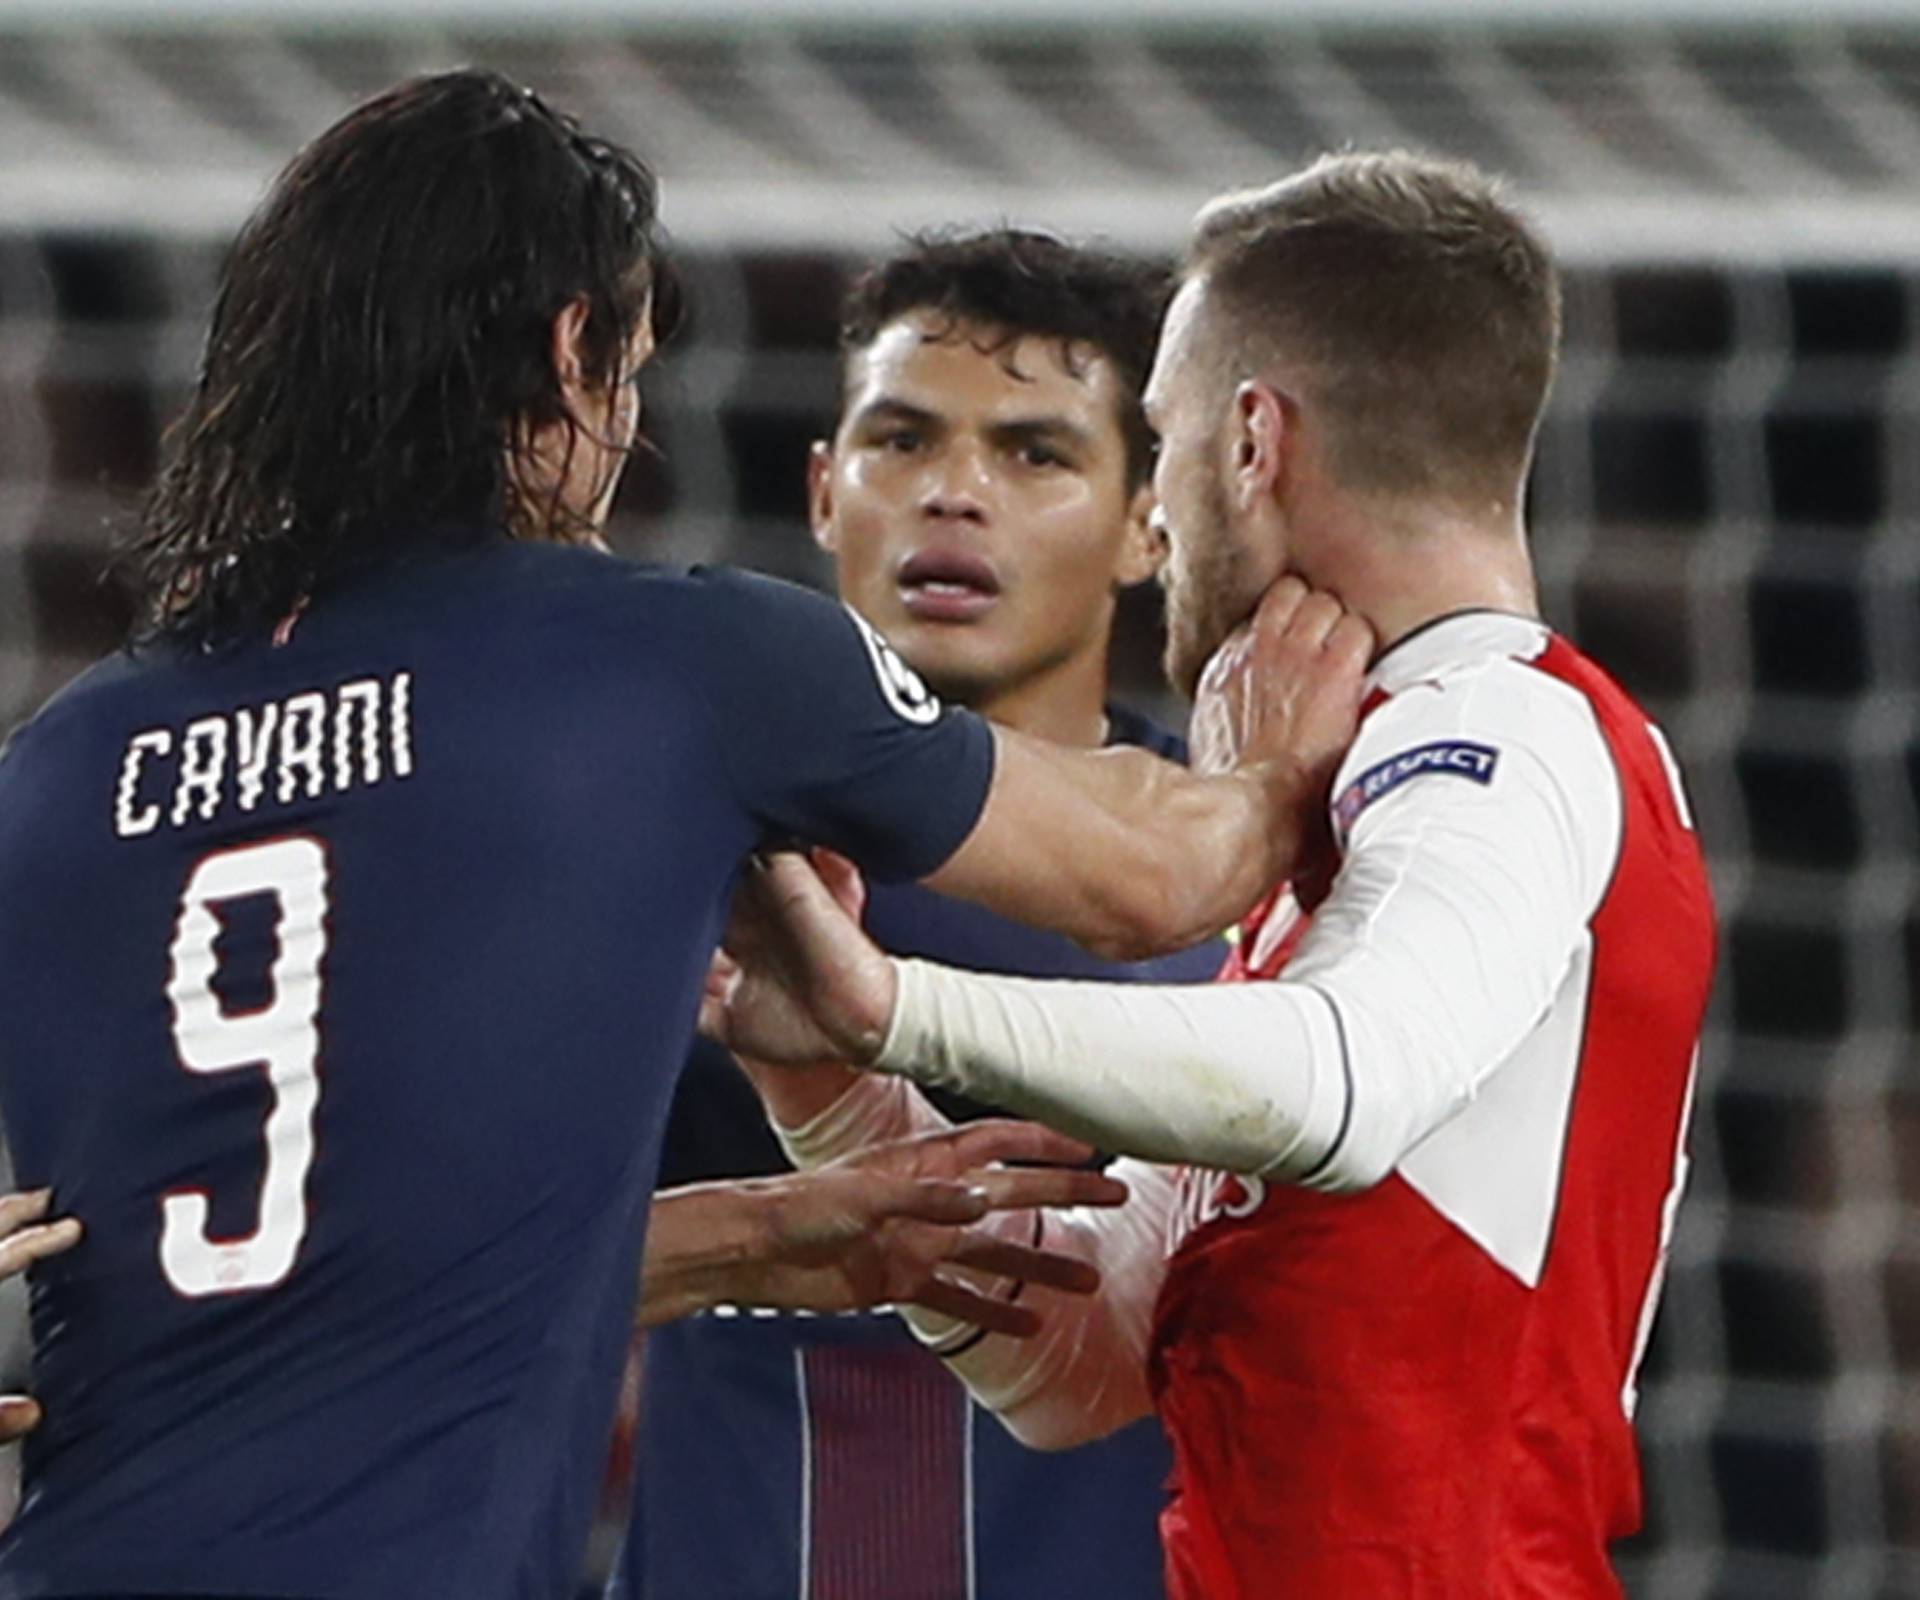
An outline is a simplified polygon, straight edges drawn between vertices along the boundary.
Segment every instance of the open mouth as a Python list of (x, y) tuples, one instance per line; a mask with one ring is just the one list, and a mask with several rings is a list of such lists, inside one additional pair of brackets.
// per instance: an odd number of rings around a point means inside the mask
[(993, 607), (1001, 593), (1001, 582), (992, 564), (980, 556), (958, 551), (921, 551), (909, 557), (901, 566), (895, 578), (902, 602), (909, 614), (924, 621), (970, 622)]

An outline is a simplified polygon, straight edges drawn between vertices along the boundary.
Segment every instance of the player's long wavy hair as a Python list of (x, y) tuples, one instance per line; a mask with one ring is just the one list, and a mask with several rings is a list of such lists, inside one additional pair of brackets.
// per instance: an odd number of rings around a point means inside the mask
[(196, 395), (170, 437), (169, 456), (128, 555), (140, 603), (135, 636), (209, 647), (270, 627), (331, 578), (440, 527), (494, 524), (519, 537), (574, 534), (560, 501), (529, 503), (514, 466), (532, 428), (571, 420), (551, 357), (554, 318), (577, 299), (588, 308), (581, 345), (589, 384), (616, 383), (649, 306), (659, 335), (676, 316), (678, 294), (657, 233), (657, 184), (645, 164), (496, 74), (463, 71), (409, 81), (355, 110), (299, 153), (240, 235), (223, 272)]

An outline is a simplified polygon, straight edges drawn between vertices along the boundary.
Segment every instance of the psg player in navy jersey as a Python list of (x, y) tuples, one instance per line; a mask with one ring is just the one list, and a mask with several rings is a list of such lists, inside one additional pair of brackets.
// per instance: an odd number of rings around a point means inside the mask
[[(1160, 560), (1146, 484), (1151, 462), (1139, 397), (1153, 354), (1166, 277), (1147, 265), (1027, 232), (998, 231), (926, 237), (857, 278), (841, 312), (845, 397), (833, 438), (816, 447), (811, 470), (813, 533), (836, 560), (841, 595), (873, 621), (935, 690), (1007, 725), (1081, 746), (1140, 745), (1179, 760), (1181, 741), (1107, 699), (1109, 643), (1119, 589), (1151, 577)], [(809, 1589), (853, 1600), (885, 1600), (906, 1591), (997, 1596), (1082, 1591), (1117, 1600), (1149, 1600), (1162, 1594), (1156, 1525), (1170, 1460), (1153, 1420), (1066, 1456), (1037, 1455), (1016, 1443), (888, 1313), (827, 1320), (773, 1316), (758, 1308), (696, 1318), (648, 1334), (631, 1524), (612, 1592), (653, 1600), (786, 1600)], [(1224, 947), (1214, 943), (1132, 967), (1099, 960), (1067, 941), (909, 884), (877, 887), (867, 905), (867, 926), (886, 949), (1027, 976), (1206, 980), (1218, 972)], [(786, 1168), (754, 1093), (729, 1056), (702, 1040), (681, 1083), (667, 1135), (662, 1181)], [(744, 1515), (761, 1531), (751, 1541), (726, 1536)]]
[(655, 188), (641, 164), (496, 76), (462, 72), (408, 84), (360, 108), (300, 153), (242, 234), (225, 268), (201, 378), (138, 544), (144, 620), (134, 649), (88, 673), (14, 736), (0, 765), (0, 1105), (20, 1177), (85, 1223), (86, 1242), (37, 1268), (31, 1301), (43, 1425), (28, 1443), (22, 1511), (0, 1543), (1, 1598), (194, 1594), (363, 1600), (566, 1595), (577, 1573), (635, 1291), (660, 1132), (731, 888), (754, 847), (787, 836), (835, 845), (880, 880), (914, 878), (1117, 952), (1176, 946), (1228, 921), (1289, 866), (1358, 702), (1357, 662), (1294, 628), (1280, 666), (1306, 659), (1240, 770), (1206, 781), (1143, 754), (1068, 752), (944, 709), (867, 625), (825, 600), (758, 578), (639, 569), (593, 549), (639, 420), (635, 387), (671, 286), (653, 236)]

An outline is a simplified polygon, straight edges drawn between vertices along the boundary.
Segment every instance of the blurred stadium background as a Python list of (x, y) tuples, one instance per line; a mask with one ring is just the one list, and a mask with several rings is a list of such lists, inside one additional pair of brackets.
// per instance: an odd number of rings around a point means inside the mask
[[(1920, 1597), (1920, 902), (1916, 864), (1920, 559), (1920, 0), (1806, 6), (1759, 0), (1244, 0), (838, 4), (568, 0), (539, 7), (484, 0), (0, 1), (0, 732), (118, 638), (125, 614), (99, 576), (190, 382), (221, 247), (280, 162), (353, 101), (407, 74), (473, 61), (500, 67), (644, 152), (665, 177), (666, 213), (689, 268), (695, 315), (647, 392), (665, 464), (639, 472), (625, 494), (618, 537), (636, 555), (737, 561), (817, 581), (822, 573), (803, 530), (802, 460), (834, 403), (833, 309), (848, 268), (910, 226), (1012, 219), (1167, 254), (1202, 198), (1341, 145), (1409, 144), (1472, 157), (1509, 175), (1569, 266), (1568, 346), (1534, 496), (1549, 615), (1605, 659), (1663, 718), (1687, 764), (1724, 911), (1725, 959), (1705, 1061), (1692, 1179), (1642, 1405), (1650, 1526), (1627, 1557), (1631, 1592), (1645, 1600)], [(1157, 698), (1154, 600), (1129, 607), (1122, 679), (1138, 700)]]

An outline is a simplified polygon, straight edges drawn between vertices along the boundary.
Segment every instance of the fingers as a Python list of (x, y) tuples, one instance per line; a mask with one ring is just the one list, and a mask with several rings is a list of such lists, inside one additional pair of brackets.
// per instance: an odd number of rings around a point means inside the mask
[(975, 1183), (939, 1178), (875, 1174), (862, 1176), (861, 1197), (874, 1224), (897, 1218), (960, 1226), (980, 1220), (990, 1209), (986, 1191)]
[(64, 1218), (53, 1222), (25, 1228), (0, 1241), (0, 1278), (10, 1277), (24, 1270), (36, 1261), (65, 1252), (80, 1242), (83, 1235), (82, 1225), (76, 1219)]
[(1253, 645), (1254, 625), (1251, 619), (1233, 630), (1215, 650), (1203, 669), (1196, 692), (1196, 699), (1218, 693), (1243, 662)]
[(1019, 1338), (1031, 1337), (1041, 1326), (1040, 1316), (1031, 1309), (977, 1292), (963, 1285), (935, 1277), (928, 1280), (915, 1291), (909, 1302), (948, 1317), (997, 1333)]
[(1124, 1204), (1130, 1195), (1127, 1185), (1100, 1172), (1076, 1168), (1000, 1168), (967, 1172), (966, 1179), (982, 1193), (986, 1210), (998, 1211), (1085, 1206), (1109, 1208)]
[(10, 1193), (0, 1197), (0, 1235), (8, 1234), (45, 1216), (51, 1202), (51, 1189), (44, 1188), (33, 1190)]
[(835, 1055), (856, 1066), (869, 1062), (879, 1053), (893, 1015), (898, 980), (893, 966), (833, 894), (809, 860), (792, 852), (780, 851), (765, 857), (752, 871), (774, 926), (786, 987), (826, 1041), (814, 1058)]
[(0, 1396), (0, 1444), (14, 1443), (38, 1427), (42, 1417), (42, 1410), (38, 1403), (28, 1396)]
[(798, 851), (782, 849), (766, 853), (756, 859), (751, 871), (769, 907), (790, 923), (811, 914), (818, 914), (829, 905), (840, 909), (812, 861)]
[(1309, 589), (1301, 579), (1290, 575), (1278, 579), (1264, 595), (1249, 626), (1257, 645), (1268, 650), (1287, 640), (1305, 649), (1338, 649), (1348, 656), (1359, 650), (1361, 665), (1371, 653), (1374, 635), (1366, 623), (1328, 592)]
[(1372, 657), (1375, 646), (1375, 636), (1370, 626), (1356, 614), (1348, 613), (1342, 616), (1328, 635), (1323, 648), (1343, 671), (1364, 672)]
[(12, 1276), (24, 1270), (34, 1262), (70, 1249), (80, 1241), (83, 1231), (80, 1223), (71, 1217), (41, 1223), (51, 1203), (51, 1190), (41, 1189), (0, 1196), (0, 1278)]
[(811, 851), (811, 861), (822, 882), (847, 914), (857, 922), (862, 918), (866, 896), (866, 888), (860, 870), (850, 858), (825, 847), (817, 847)]
[(1009, 1161), (1074, 1165), (1091, 1160), (1096, 1153), (1091, 1145), (1035, 1123), (1011, 1118), (984, 1119), (936, 1136), (963, 1171)]
[(1294, 612), (1290, 630), (1304, 647), (1322, 649), (1334, 628), (1346, 615), (1338, 601), (1323, 593), (1313, 593), (1303, 600)]
[(1306, 584), (1295, 576), (1285, 575), (1269, 586), (1256, 608), (1252, 622), (1255, 633), (1268, 638), (1278, 637), (1286, 631), (1294, 613), (1310, 592)]
[(763, 956), (773, 936), (769, 923), (771, 915), (760, 880), (757, 861), (751, 861), (736, 886), (721, 944), (721, 952), (737, 965), (742, 961), (750, 963)]
[(738, 962), (723, 951), (717, 950), (711, 959), (704, 983), (697, 1020), (698, 1031), (704, 1036), (722, 1043), (726, 1043), (726, 1027), (731, 999), (741, 980), (742, 972)]
[(948, 1258), (956, 1265), (965, 1266), (1000, 1276), (1075, 1294), (1091, 1294), (1099, 1287), (1100, 1275), (1092, 1263), (1079, 1258), (983, 1236), (966, 1239)]
[(1269, 592), (1286, 591), (1281, 602), (1271, 606), (1264, 600), (1254, 616), (1255, 646), (1264, 653), (1291, 652), (1307, 654), (1318, 652), (1346, 613), (1338, 601), (1328, 593), (1308, 590), (1297, 578), (1281, 578)]

